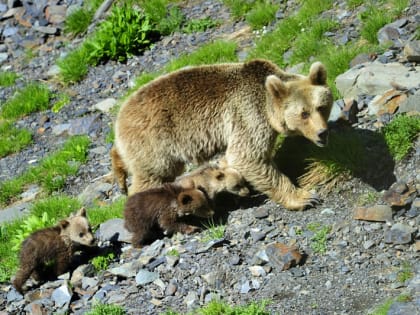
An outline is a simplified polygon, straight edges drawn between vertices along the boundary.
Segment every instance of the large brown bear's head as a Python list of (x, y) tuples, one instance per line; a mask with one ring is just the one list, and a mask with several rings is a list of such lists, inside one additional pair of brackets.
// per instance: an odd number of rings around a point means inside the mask
[(317, 62), (312, 65), (308, 76), (292, 81), (284, 82), (275, 75), (268, 76), (265, 83), (268, 96), (268, 111), (270, 123), (275, 130), (287, 136), (302, 135), (320, 147), (327, 145), (328, 139), (328, 129), (327, 122), (332, 107), (333, 99), (330, 88), (326, 85), (327, 77), (327, 73), (323, 64)]

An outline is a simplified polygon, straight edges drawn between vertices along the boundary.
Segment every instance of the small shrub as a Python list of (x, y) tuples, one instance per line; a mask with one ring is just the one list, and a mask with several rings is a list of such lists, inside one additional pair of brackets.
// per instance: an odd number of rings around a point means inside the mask
[(46, 110), (49, 106), (51, 94), (47, 86), (37, 83), (30, 83), (20, 90), (10, 99), (4, 104), (1, 113), (2, 117), (8, 119), (12, 119), (19, 118), (31, 113), (42, 110)]
[(19, 152), (23, 148), (32, 142), (32, 135), (28, 130), (15, 128), (12, 123), (4, 121), (0, 123), (0, 158), (1, 158), (11, 153)]
[(21, 243), (32, 233), (36, 231), (53, 225), (55, 221), (52, 217), (51, 219), (45, 211), (41, 217), (35, 216), (36, 215), (31, 215), (23, 220), (22, 223), (21, 228), (16, 231), (16, 233), (11, 241), (12, 246), (11, 249), (16, 252), (20, 249)]
[(219, 25), (220, 24), (219, 22), (214, 20), (209, 17), (201, 19), (193, 19), (188, 22), (183, 28), (182, 31), (186, 33), (201, 32), (202, 32)]
[(0, 71), (0, 86), (5, 87), (14, 85), (16, 81), (19, 76), (16, 73), (7, 71)]
[(330, 231), (331, 231), (331, 227), (327, 226), (322, 226), (318, 223), (313, 222), (315, 223), (312, 223), (308, 224), (307, 228), (315, 234), (311, 237), (311, 247), (314, 252), (322, 254), (326, 252), (327, 248), (327, 237)]
[(182, 24), (185, 20), (185, 17), (182, 12), (177, 6), (172, 6), (169, 10), (168, 14), (163, 19), (159, 20), (156, 24), (155, 28), (160, 34), (164, 36), (169, 35), (179, 30)]
[(106, 270), (109, 266), (109, 265), (115, 257), (114, 253), (110, 253), (104, 256), (97, 256), (92, 259), (91, 262), (97, 272), (104, 270)]
[(74, 83), (79, 81), (87, 74), (88, 70), (89, 63), (88, 52), (84, 46), (83, 46), (69, 53), (64, 57), (58, 60), (57, 59), (57, 64), (60, 69), (60, 76), (62, 81), (66, 83)]
[(113, 304), (107, 304), (97, 303), (99, 304), (94, 305), (92, 309), (89, 311), (84, 314), (86, 315), (123, 315), (127, 314), (123, 307)]
[(71, 34), (74, 36), (85, 33), (87, 30), (92, 21), (94, 15), (93, 11), (82, 8), (79, 8), (71, 13), (66, 19), (65, 21), (64, 30), (65, 33)]
[(272, 4), (267, 1), (258, 1), (254, 6), (246, 15), (246, 20), (249, 25), (254, 29), (261, 29), (262, 27), (267, 25), (275, 19), (276, 12), (278, 9), (278, 5)]
[(413, 146), (413, 142), (420, 133), (420, 116), (399, 115), (383, 128), (382, 132), (391, 154), (398, 161), (402, 160), (409, 152)]

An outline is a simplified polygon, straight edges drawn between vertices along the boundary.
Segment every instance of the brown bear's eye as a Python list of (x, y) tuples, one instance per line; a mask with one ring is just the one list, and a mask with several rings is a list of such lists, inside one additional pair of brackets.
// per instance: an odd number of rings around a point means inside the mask
[(301, 114), (301, 118), (304, 119), (305, 119), (309, 118), (310, 114), (309, 112), (305, 111), (304, 110)]

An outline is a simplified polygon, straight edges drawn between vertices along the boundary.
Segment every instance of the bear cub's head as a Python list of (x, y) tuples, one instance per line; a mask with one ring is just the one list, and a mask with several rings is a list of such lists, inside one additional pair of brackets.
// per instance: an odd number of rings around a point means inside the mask
[(77, 213), (72, 215), (68, 218), (59, 222), (59, 225), (61, 229), (60, 236), (67, 237), (71, 240), (73, 244), (77, 245), (92, 246), (95, 244), (95, 239), (92, 232), (89, 222), (86, 215), (86, 208), (81, 208)]
[(218, 169), (211, 169), (211, 175), (214, 179), (215, 184), (218, 192), (229, 192), (243, 197), (248, 196), (250, 192), (246, 185), (245, 179), (242, 176), (237, 170), (231, 167), (222, 167)]
[(323, 147), (327, 145), (328, 139), (328, 129), (327, 122), (331, 111), (333, 100), (332, 92), (327, 85), (327, 73), (324, 65), (319, 62), (315, 62), (311, 67), (308, 77), (302, 76), (298, 79), (285, 82), (275, 75), (269, 75), (266, 79), (266, 88), (271, 99), (268, 110), (270, 111), (269, 119), (270, 123), (275, 130), (287, 136), (301, 135), (307, 138), (318, 146)]
[(180, 217), (191, 215), (204, 218), (209, 218), (213, 216), (214, 212), (211, 208), (209, 204), (208, 198), (205, 193), (200, 189), (185, 189), (179, 193), (176, 200), (177, 206), (177, 216)]

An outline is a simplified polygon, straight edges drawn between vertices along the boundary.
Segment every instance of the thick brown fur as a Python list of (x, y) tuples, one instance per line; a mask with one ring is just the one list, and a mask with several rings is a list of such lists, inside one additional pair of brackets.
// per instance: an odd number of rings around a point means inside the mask
[(239, 172), (230, 167), (220, 167), (217, 165), (212, 165), (208, 164), (197, 169), (176, 179), (176, 183), (180, 184), (184, 188), (200, 188), (205, 190), (210, 199), (214, 199), (216, 194), (222, 192), (227, 192), (241, 196), (249, 196), (249, 190), (246, 186), (246, 182)]
[(130, 196), (127, 201), (124, 210), (125, 226), (127, 230), (133, 233), (132, 240), (132, 246), (138, 247), (157, 238), (162, 231), (166, 236), (178, 232), (190, 234), (198, 230), (198, 227), (186, 224), (179, 219), (182, 217), (192, 215), (206, 218), (211, 217), (214, 213), (209, 204), (208, 198), (204, 192), (198, 189), (184, 189), (179, 185), (172, 183), (167, 183), (160, 187), (136, 193)]
[[(164, 182), (171, 182), (182, 173), (186, 162), (201, 163), (208, 160), (219, 153), (224, 152), (224, 166), (234, 167), (255, 189), (264, 193), (273, 200), (282, 204), (288, 209), (300, 210), (317, 202), (316, 196), (305, 190), (295, 187), (287, 177), (279, 171), (272, 161), (272, 153), (276, 137), (280, 133), (287, 135), (302, 135), (320, 146), (326, 145), (328, 136), (327, 121), (332, 105), (332, 93), (326, 84), (327, 74), (324, 66), (318, 62), (312, 65), (308, 76), (286, 73), (268, 60), (253, 60), (246, 63), (223, 64), (186, 68), (158, 78), (134, 92), (121, 107), (115, 124), (114, 173), (120, 183), (125, 182), (127, 171), (133, 175), (131, 193), (159, 186)], [(121, 167), (115, 166), (119, 158)]]
[(20, 253), (20, 267), (16, 274), (13, 284), (18, 292), (23, 293), (23, 286), (28, 279), (32, 276), (35, 280), (40, 281), (51, 280), (64, 273), (67, 272), (75, 251), (76, 251), (82, 246), (92, 246), (94, 243), (94, 237), (91, 231), (89, 223), (86, 217), (86, 211), (83, 207), (74, 215), (65, 220), (60, 221), (56, 226), (39, 230), (33, 233), (22, 242)]

